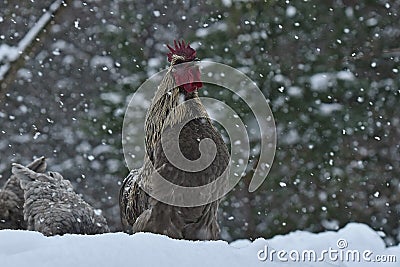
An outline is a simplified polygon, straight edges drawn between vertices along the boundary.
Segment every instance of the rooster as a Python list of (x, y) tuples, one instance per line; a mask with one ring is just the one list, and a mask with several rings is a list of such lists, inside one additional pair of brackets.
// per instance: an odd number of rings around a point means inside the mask
[(23, 215), (27, 225), (27, 229), (37, 231), (47, 236), (69, 234), (98, 234), (110, 232), (105, 218), (78, 195), (74, 191), (71, 183), (56, 172), (50, 172), (47, 174), (35, 172), (19, 164), (14, 163), (12, 169), (13, 175), (19, 180), (21, 188), (24, 192), (24, 198)]
[[(152, 177), (159, 175), (170, 182), (178, 186), (193, 187), (209, 184), (221, 176), (226, 176), (226, 172), (229, 162), (229, 152), (221, 136), (212, 124), (205, 108), (198, 97), (198, 91), (203, 85), (200, 79), (200, 72), (198, 68), (180, 63), (191, 63), (197, 60), (195, 50), (183, 41), (179, 42), (174, 41), (174, 47), (168, 46), (170, 51), (167, 55), (170, 65), (152, 100), (145, 119), (145, 147), (146, 153), (142, 167), (131, 171), (122, 184), (119, 198), (122, 223), (126, 232), (132, 233), (144, 231), (163, 234), (173, 238), (195, 240), (214, 240), (219, 238), (219, 228), (217, 220), (218, 200), (214, 200), (207, 204), (190, 207), (176, 206), (164, 203), (152, 197), (145, 192), (146, 188), (155, 191), (162, 191), (162, 188), (158, 188)], [(200, 140), (210, 139), (215, 143), (216, 153), (214, 158), (208, 167), (196, 172), (190, 172), (180, 169), (170, 162), (163, 148), (172, 146), (174, 136), (176, 139), (176, 128), (182, 129), (178, 135), (179, 150), (185, 158), (192, 161), (197, 160), (204, 151), (200, 151), (199, 146)], [(167, 190), (162, 194), (169, 194), (171, 198), (180, 198), (171, 190)], [(179, 105), (186, 102), (191, 104), (185, 105)]]
[[(4, 185), (0, 190), (0, 229), (26, 229), (26, 223), (23, 217), (24, 193), (23, 189), (20, 186), (20, 182), (17, 176), (11, 175)], [(44, 172), (46, 169), (46, 162), (44, 157), (40, 157), (28, 165), (26, 167), (36, 172)]]

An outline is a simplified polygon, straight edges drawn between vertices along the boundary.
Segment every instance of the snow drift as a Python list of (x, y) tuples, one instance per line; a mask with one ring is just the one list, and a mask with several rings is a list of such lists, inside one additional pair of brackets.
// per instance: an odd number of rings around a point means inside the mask
[(327, 232), (316, 234), (302, 231), (298, 231), (282, 236), (277, 236), (268, 240), (260, 238), (252, 242), (245, 240), (239, 240), (229, 244), (224, 241), (197, 241), (175, 240), (165, 236), (147, 233), (138, 233), (131, 236), (123, 233), (114, 233), (92, 236), (69, 235), (50, 237), (45, 237), (41, 234), (36, 232), (8, 230), (0, 230), (0, 266), (14, 267), (25, 266), (35, 267), (94, 266), (102, 267), (119, 266), (253, 266), (400, 266), (400, 246), (387, 248), (378, 234), (365, 224), (352, 223), (337, 232)]

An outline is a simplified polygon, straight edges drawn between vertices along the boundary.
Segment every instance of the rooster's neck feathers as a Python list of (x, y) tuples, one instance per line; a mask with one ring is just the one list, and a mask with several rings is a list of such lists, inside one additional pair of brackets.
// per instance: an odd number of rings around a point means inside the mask
[[(165, 76), (161, 82), (151, 103), (145, 120), (145, 143), (147, 154), (150, 156), (157, 142), (160, 138), (162, 132), (166, 127), (175, 125), (183, 121), (188, 118), (202, 117), (208, 119), (208, 115), (198, 96), (197, 92), (191, 92), (189, 95), (176, 86), (174, 78), (172, 74), (173, 65), (172, 63)], [(189, 104), (181, 104), (181, 100), (182, 98), (186, 100), (191, 100)]]

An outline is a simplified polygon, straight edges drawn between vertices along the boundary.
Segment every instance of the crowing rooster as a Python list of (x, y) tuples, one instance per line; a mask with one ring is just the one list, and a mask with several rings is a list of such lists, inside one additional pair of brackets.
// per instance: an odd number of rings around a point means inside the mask
[[(20, 182), (17, 176), (11, 174), (11, 176), (0, 190), (0, 229), (26, 229), (26, 223), (23, 216), (24, 195), (24, 191), (20, 186)], [(36, 172), (44, 172), (46, 169), (46, 163), (44, 157), (40, 157), (28, 165), (26, 167)]]
[[(202, 186), (214, 181), (221, 176), (226, 176), (226, 172), (229, 162), (229, 154), (221, 136), (213, 126), (205, 109), (198, 96), (197, 90), (204, 86), (200, 80), (200, 72), (198, 68), (178, 64), (196, 61), (196, 51), (183, 41), (179, 42), (174, 41), (174, 47), (167, 46), (170, 51), (167, 56), (171, 65), (159, 86), (148, 110), (145, 121), (145, 145), (146, 153), (143, 166), (137, 170), (132, 170), (123, 182), (120, 192), (120, 198), (121, 220), (125, 230), (131, 233), (143, 231), (164, 234), (173, 238), (196, 240), (210, 240), (219, 238), (219, 229), (217, 218), (218, 200), (200, 206), (184, 207), (169, 205), (149, 196), (142, 188), (148, 188), (155, 191), (163, 191), (151, 179), (155, 172), (163, 178), (176, 185), (188, 187)], [(196, 172), (191, 172), (179, 169), (169, 161), (163, 148), (172, 146), (174, 137), (177, 138), (176, 127), (180, 127), (179, 138), (178, 142), (180, 151), (187, 160), (196, 161), (204, 151), (200, 151), (199, 146), (200, 141), (207, 138), (214, 142), (216, 149), (216, 154), (208, 167)], [(180, 198), (171, 190), (166, 190), (163, 194), (170, 194), (172, 198)], [(187, 101), (188, 105), (179, 105)]]

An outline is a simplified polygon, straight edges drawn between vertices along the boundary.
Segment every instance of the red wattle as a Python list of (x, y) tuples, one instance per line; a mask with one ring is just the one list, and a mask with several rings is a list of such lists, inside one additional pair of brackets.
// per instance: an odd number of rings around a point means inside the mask
[(194, 66), (181, 66), (177, 65), (173, 74), (175, 81), (175, 83), (179, 86), (183, 87), (184, 90), (188, 92), (192, 92), (202, 87), (201, 76), (200, 72), (198, 68)]

